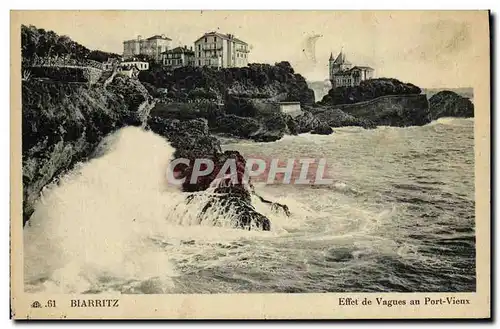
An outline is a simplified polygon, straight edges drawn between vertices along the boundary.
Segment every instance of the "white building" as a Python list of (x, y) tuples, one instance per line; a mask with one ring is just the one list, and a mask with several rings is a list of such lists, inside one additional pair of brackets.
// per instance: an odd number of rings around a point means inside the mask
[(300, 102), (281, 102), (279, 103), (280, 107), (280, 111), (283, 113), (285, 113), (290, 115), (293, 117), (295, 117), (301, 114), (302, 114), (301, 106)]
[(194, 42), (195, 48), (195, 60), (194, 64), (199, 67), (204, 66), (208, 66), (218, 68), (241, 67), (247, 66), (248, 62), (248, 56), (250, 51), (249, 46), (247, 43), (235, 37), (231, 34), (223, 34), (215, 32), (210, 32), (205, 34)]
[(123, 42), (124, 47), (123, 56), (124, 59), (128, 59), (138, 55), (145, 55), (150, 57), (159, 62), (161, 61), (162, 53), (170, 49), (171, 43), (171, 39), (162, 34), (163, 35), (155, 35), (144, 40), (140, 35), (136, 39), (128, 40)]
[(129, 70), (134, 67), (136, 68), (140, 71), (148, 70), (149, 68), (149, 63), (144, 61), (132, 60), (127, 61), (121, 62), (119, 66), (124, 70)]

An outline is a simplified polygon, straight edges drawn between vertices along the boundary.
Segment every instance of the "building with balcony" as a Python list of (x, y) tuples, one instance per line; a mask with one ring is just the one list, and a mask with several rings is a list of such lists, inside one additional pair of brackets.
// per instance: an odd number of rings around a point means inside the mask
[(208, 32), (194, 42), (195, 48), (194, 47), (195, 57), (194, 65), (199, 67), (204, 66), (208, 66), (218, 68), (241, 67), (247, 66), (250, 49), (247, 43), (235, 37), (231, 34), (223, 34), (216, 32)]
[(162, 34), (163, 35), (155, 35), (144, 40), (140, 35), (136, 38), (138, 39), (128, 40), (123, 42), (124, 47), (123, 56), (124, 59), (128, 59), (138, 55), (145, 55), (151, 58), (157, 62), (161, 62), (162, 57), (162, 53), (170, 49), (171, 43), (171, 39)]
[(353, 66), (352, 63), (347, 60), (345, 55), (342, 50), (334, 60), (332, 52), (329, 60), (329, 75), (332, 86), (332, 88), (348, 86), (355, 86), (359, 85), (362, 81), (367, 80), (373, 78), (374, 73), (374, 69), (370, 67), (366, 66)]
[(195, 60), (195, 54), (191, 46), (188, 50), (187, 46), (182, 47), (177, 47), (166, 51), (162, 53), (162, 63), (164, 67), (172, 69), (185, 66), (194, 66)]

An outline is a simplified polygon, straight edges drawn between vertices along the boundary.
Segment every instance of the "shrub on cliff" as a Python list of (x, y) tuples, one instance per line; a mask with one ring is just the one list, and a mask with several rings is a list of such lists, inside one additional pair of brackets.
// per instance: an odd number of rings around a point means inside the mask
[(184, 100), (186, 94), (195, 89), (201, 89), (210, 93), (215, 92), (218, 99), (225, 99), (227, 95), (255, 98), (267, 98), (274, 97), (279, 94), (283, 94), (282, 100), (291, 101), (298, 101), (309, 104), (314, 103), (314, 92), (309, 89), (305, 80), (301, 75), (295, 73), (289, 63), (283, 62), (274, 65), (264, 64), (250, 64), (246, 67), (218, 69), (207, 67), (183, 67), (170, 71), (164, 68), (157, 67), (147, 71), (141, 71), (138, 78), (142, 81), (147, 82), (158, 88), (167, 88), (171, 97), (177, 100)]
[(370, 100), (378, 97), (390, 95), (420, 94), (422, 89), (410, 83), (404, 83), (396, 79), (384, 78), (376, 78), (378, 79), (373, 79), (362, 81), (359, 86), (349, 87), (341, 87), (333, 88), (325, 95), (320, 103), (326, 105), (349, 104)]
[(28, 62), (32, 60), (36, 57), (67, 57), (78, 60), (90, 59), (101, 62), (105, 62), (109, 58), (119, 58), (121, 55), (96, 50), (92, 51), (84, 46), (74, 41), (67, 36), (62, 36), (57, 34), (53, 31), (48, 31), (44, 29), (39, 29), (32, 25), (29, 26), (21, 25), (21, 51), (23, 62)]
[(435, 120), (441, 117), (474, 117), (474, 106), (470, 99), (461, 96), (454, 92), (450, 91), (441, 91), (434, 95), (429, 99), (429, 104), (431, 120)]

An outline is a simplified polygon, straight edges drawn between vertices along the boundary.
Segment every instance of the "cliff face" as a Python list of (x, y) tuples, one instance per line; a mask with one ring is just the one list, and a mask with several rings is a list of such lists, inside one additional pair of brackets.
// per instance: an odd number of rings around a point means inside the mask
[(474, 117), (474, 106), (470, 99), (461, 96), (454, 92), (450, 91), (441, 91), (434, 95), (429, 99), (430, 113), (431, 119), (435, 120), (441, 117)]
[(396, 126), (403, 127), (417, 125), (425, 125), (431, 121), (428, 101), (425, 95), (401, 95), (397, 96), (384, 96), (368, 101), (354, 104), (340, 105), (336, 105), (335, 107), (350, 115), (360, 119), (367, 120), (375, 125)]
[(247, 67), (222, 69), (218, 70), (207, 67), (184, 67), (171, 71), (160, 68), (154, 68), (149, 71), (140, 73), (139, 78), (147, 87), (150, 93), (158, 97), (159, 101), (153, 110), (151, 115), (166, 119), (176, 118), (181, 120), (203, 118), (208, 120), (208, 124), (212, 132), (227, 134), (238, 137), (248, 138), (258, 141), (275, 141), (290, 133), (296, 133), (294, 120), (288, 115), (281, 113), (277, 101), (298, 101), (305, 105), (312, 105), (314, 101), (314, 92), (308, 88), (306, 81), (301, 75), (296, 74), (288, 62), (282, 62), (274, 65), (262, 64), (251, 64)]
[(38, 199), (41, 189), (65, 171), (71, 169), (78, 161), (83, 161), (89, 157), (103, 137), (117, 129), (127, 125), (142, 125), (137, 112), (138, 106), (147, 100), (139, 83), (122, 79), (116, 79), (108, 88), (98, 87), (90, 87), (85, 84), (73, 84), (37, 81), (27, 81), (22, 83), (22, 142), (24, 223), (33, 211), (34, 202)]
[(169, 98), (186, 101), (190, 98), (214, 98), (228, 94), (244, 97), (261, 98), (268, 98), (278, 96), (285, 100), (309, 103), (314, 102), (314, 95), (312, 90), (308, 88), (305, 80), (300, 74), (296, 74), (288, 62), (281, 62), (274, 65), (264, 64), (250, 64), (246, 67), (235, 68), (215, 69), (208, 67), (183, 67), (170, 71), (159, 67), (155, 67), (148, 71), (141, 71), (139, 78), (142, 82), (146, 82), (158, 88), (167, 88)]
[(167, 90), (161, 97), (166, 101), (193, 102), (201, 99), (211, 101), (225, 103), (225, 108), (227, 113), (243, 116), (254, 116), (258, 114), (258, 109), (253, 109), (247, 105), (247, 111), (241, 112), (241, 106), (235, 106), (241, 103), (251, 104), (250, 100), (287, 101), (299, 101), (304, 104), (314, 104), (314, 92), (308, 88), (306, 81), (302, 76), (295, 73), (289, 62), (281, 62), (274, 65), (264, 64), (249, 64), (248, 67), (219, 69), (219, 70), (207, 67), (184, 67), (171, 71), (156, 67), (149, 71), (140, 72), (139, 79), (157, 89)]

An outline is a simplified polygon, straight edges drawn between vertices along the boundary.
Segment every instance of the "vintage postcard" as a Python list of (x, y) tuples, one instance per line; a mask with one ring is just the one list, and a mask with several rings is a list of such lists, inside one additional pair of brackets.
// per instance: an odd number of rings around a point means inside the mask
[(339, 319), (490, 318), (490, 12), (478, 11), (197, 11), (11, 11), (11, 310), (13, 319)]

